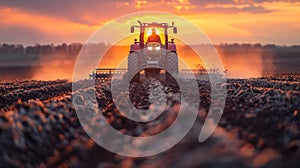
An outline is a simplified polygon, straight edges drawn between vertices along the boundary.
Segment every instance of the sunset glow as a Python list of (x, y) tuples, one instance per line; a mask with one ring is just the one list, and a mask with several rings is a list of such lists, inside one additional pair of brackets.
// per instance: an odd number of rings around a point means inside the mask
[[(24, 2), (8, 3), (11, 1), (4, 1), (0, 3), (1, 43), (22, 43), (26, 44), (43, 43), (84, 42), (95, 30), (108, 21), (117, 17), (134, 12), (151, 11), (149, 10), (168, 12), (182, 16), (203, 30), (214, 43), (237, 42), (264, 43), (287, 44), (299, 44), (300, 23), (298, 19), (300, 15), (300, 4), (297, 0), (288, 2), (282, 1), (261, 2), (259, 1), (237, 1), (219, 2), (187, 0), (169, 1), (137, 1), (111, 1), (107, 2), (93, 1), (84, 4), (75, 2), (62, 2), (62, 4), (67, 6), (65, 10), (60, 10), (56, 9), (57, 6), (50, 2), (36, 2), (29, 5)], [(18, 37), (11, 37), (12, 34), (18, 35)], [(106, 9), (109, 5), (110, 10)], [(85, 4), (85, 8), (81, 7)]]

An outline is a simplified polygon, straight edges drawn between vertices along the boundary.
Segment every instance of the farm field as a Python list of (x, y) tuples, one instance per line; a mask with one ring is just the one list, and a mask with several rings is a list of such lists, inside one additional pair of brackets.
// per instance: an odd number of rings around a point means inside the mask
[[(143, 158), (133, 158), (117, 155), (104, 149), (95, 143), (85, 132), (79, 121), (71, 101), (76, 93), (72, 94), (72, 83), (66, 80), (44, 81), (29, 80), (23, 81), (0, 81), (0, 155), (0, 161), (3, 167), (135, 167), (157, 167), (163, 165), (167, 167), (281, 167), (299, 167), (300, 147), (300, 82), (298, 77), (281, 78), (228, 79), (223, 85), (227, 88), (227, 97), (224, 112), (218, 126), (210, 138), (202, 143), (198, 143), (198, 136), (205, 119), (210, 103), (210, 83), (205, 81), (198, 81), (200, 97), (200, 104), (198, 117), (192, 129), (182, 141), (166, 152), (155, 156)], [(150, 136), (160, 132), (170, 126), (176, 117), (176, 106), (180, 105), (180, 100), (175, 97), (181, 92), (176, 86), (171, 85), (163, 87), (164, 91), (170, 95), (167, 100), (169, 105), (163, 114), (153, 121), (146, 123), (135, 122), (122, 116), (115, 107), (111, 96), (109, 83), (98, 83), (94, 86), (86, 88), (82, 92), (96, 91), (97, 102), (108, 123), (121, 132), (125, 134), (137, 136)], [(147, 88), (159, 86), (156, 81), (148, 81), (141, 84), (134, 83), (130, 88), (132, 102), (138, 107), (147, 108), (149, 104)], [(90, 122), (95, 125), (99, 124), (96, 110), (92, 109), (89, 115), (94, 115)], [(87, 104), (84, 97), (76, 96), (76, 101), (83, 105)], [(79, 86), (87, 81), (78, 81)], [(99, 132), (100, 136), (105, 136), (105, 132)]]

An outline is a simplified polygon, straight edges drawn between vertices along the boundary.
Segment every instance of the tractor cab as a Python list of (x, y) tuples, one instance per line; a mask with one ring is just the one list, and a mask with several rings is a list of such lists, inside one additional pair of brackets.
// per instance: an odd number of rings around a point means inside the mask
[(135, 28), (138, 28), (140, 32), (139, 37), (139, 41), (136, 39), (134, 39), (134, 43), (130, 47), (130, 53), (141, 49), (146, 48), (149, 50), (158, 50), (161, 48), (172, 51), (172, 52), (176, 52), (176, 47), (174, 43), (174, 39), (171, 39), (171, 41), (169, 41), (168, 36), (168, 30), (169, 28), (173, 28), (173, 33), (176, 34), (177, 32), (177, 27), (175, 27), (173, 22), (170, 26), (168, 23), (159, 23), (155, 22), (149, 23), (143, 23), (140, 21), (138, 21), (139, 25), (137, 27), (136, 25), (132, 26), (130, 30), (132, 34), (133, 33), (135, 32)]

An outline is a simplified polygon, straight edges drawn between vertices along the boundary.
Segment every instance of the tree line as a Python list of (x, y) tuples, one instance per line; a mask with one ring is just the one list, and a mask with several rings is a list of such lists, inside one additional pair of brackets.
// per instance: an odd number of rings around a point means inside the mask
[[(49, 54), (53, 53), (58, 52), (73, 54), (78, 54), (81, 49), (84, 45), (80, 43), (76, 43), (66, 44), (67, 43), (59, 44), (44, 44), (46, 45), (37, 44), (30, 46), (24, 46), (20, 44), (11, 44), (3, 43), (1, 44), (0, 45), (0, 53), (3, 54), (3, 53), (8, 54), (20, 54), (24, 55), (29, 54)], [(229, 44), (225, 43), (220, 43), (222, 44), (216, 45), (214, 45), (218, 48), (229, 50), (250, 49), (270, 49), (277, 52), (281, 52), (281, 54), (284, 54), (284, 52), (297, 52), (298, 55), (300, 50), (300, 45), (284, 46), (280, 46), (273, 44), (269, 44), (263, 45), (258, 43), (256, 44), (245, 43), (243, 44), (235, 43)], [(84, 44), (91, 47), (100, 48), (107, 47), (111, 44), (100, 43), (98, 44)]]

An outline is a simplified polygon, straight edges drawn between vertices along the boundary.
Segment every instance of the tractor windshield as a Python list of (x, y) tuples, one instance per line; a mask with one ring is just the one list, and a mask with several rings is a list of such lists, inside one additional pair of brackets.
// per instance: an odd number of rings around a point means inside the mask
[(158, 42), (160, 41), (163, 46), (165, 42), (164, 31), (164, 29), (162, 28), (152, 27), (154, 28), (148, 27), (150, 28), (146, 28), (145, 30), (145, 34), (144, 38), (145, 37), (144, 41), (147, 42)]

